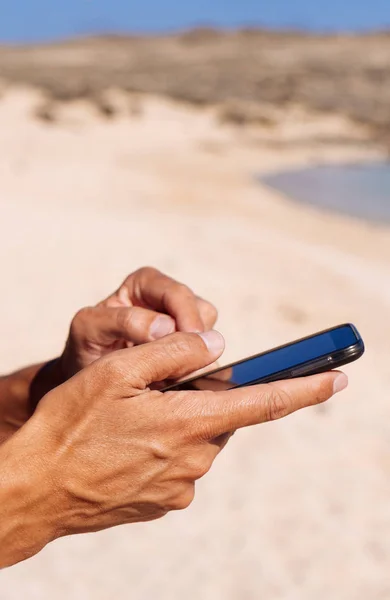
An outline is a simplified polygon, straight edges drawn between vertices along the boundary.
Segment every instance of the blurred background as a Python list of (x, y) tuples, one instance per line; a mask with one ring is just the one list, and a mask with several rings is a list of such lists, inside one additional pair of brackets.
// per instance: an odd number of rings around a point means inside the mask
[(389, 370), (390, 244), (390, 5), (388, 0), (312, 2), (301, 0), (186, 2), (75, 0), (54, 4), (48, 0), (0, 2), (0, 233), (2, 296), (0, 363), (3, 372), (60, 354), (73, 313), (109, 294), (132, 270), (150, 263), (191, 286), (220, 309), (219, 327), (227, 340), (226, 362), (347, 320), (356, 323), (367, 343), (366, 358), (347, 368), (351, 384), (347, 393), (326, 405), (236, 435), (207, 478), (199, 483), (193, 507), (160, 521), (57, 541), (32, 560), (0, 574), (0, 600), (200, 599), (205, 600), (386, 600), (390, 598), (390, 374)]

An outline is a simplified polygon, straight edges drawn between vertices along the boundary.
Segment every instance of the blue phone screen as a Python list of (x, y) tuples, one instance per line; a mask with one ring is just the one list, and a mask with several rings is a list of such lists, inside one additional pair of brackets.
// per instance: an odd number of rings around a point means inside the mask
[(233, 384), (240, 385), (255, 381), (263, 377), (267, 377), (275, 373), (298, 366), (329, 354), (336, 351), (343, 350), (357, 343), (357, 339), (356, 335), (351, 327), (346, 326), (331, 332), (324, 333), (270, 352), (244, 362), (238, 364), (232, 368), (230, 380)]
[[(344, 350), (356, 344), (359, 340), (352, 326), (346, 325), (285, 346), (257, 356), (248, 360), (240, 362), (232, 366), (210, 374), (178, 387), (182, 389), (226, 389), (236, 386), (249, 384), (258, 380), (326, 356), (338, 351)], [(214, 379), (216, 385), (211, 385)]]

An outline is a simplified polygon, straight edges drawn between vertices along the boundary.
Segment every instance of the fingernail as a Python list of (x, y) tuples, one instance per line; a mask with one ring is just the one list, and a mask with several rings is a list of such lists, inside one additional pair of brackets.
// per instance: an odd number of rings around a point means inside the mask
[(336, 394), (342, 391), (347, 388), (348, 384), (348, 378), (344, 373), (340, 373), (336, 378), (334, 382), (333, 389), (333, 393)]
[(152, 323), (150, 327), (150, 336), (156, 340), (161, 338), (174, 332), (175, 330), (175, 325), (174, 320), (167, 316), (161, 315), (156, 317)]
[(208, 349), (212, 354), (219, 355), (221, 354), (225, 347), (225, 342), (223, 337), (218, 331), (213, 330), (203, 333), (197, 333), (202, 338)]

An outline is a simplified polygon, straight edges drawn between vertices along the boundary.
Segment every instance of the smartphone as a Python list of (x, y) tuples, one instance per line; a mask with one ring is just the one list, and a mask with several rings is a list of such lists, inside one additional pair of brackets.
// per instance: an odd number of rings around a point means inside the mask
[(262, 353), (199, 376), (193, 377), (164, 389), (163, 391), (190, 390), (224, 390), (318, 374), (324, 372), (339, 368), (360, 358), (364, 353), (364, 343), (355, 326), (351, 324), (343, 324)]

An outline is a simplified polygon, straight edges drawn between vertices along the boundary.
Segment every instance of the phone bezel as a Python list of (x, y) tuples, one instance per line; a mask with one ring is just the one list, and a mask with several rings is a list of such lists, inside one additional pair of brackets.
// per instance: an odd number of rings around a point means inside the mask
[(292, 345), (301, 342), (314, 338), (323, 334), (332, 332), (342, 328), (349, 327), (352, 329), (357, 339), (356, 343), (344, 349), (317, 357), (311, 361), (307, 361), (299, 365), (273, 373), (273, 374), (247, 383), (234, 386), (228, 389), (234, 389), (251, 386), (263, 383), (267, 383), (313, 375), (333, 370), (355, 361), (359, 359), (364, 353), (365, 349), (363, 340), (355, 326), (350, 323), (345, 323), (316, 333), (276, 347), (271, 349), (248, 357), (239, 361), (234, 362), (217, 369), (215, 369), (200, 376), (196, 376), (172, 385), (161, 390), (162, 392), (178, 390), (184, 385), (205, 377), (209, 377), (219, 372), (246, 362)]

